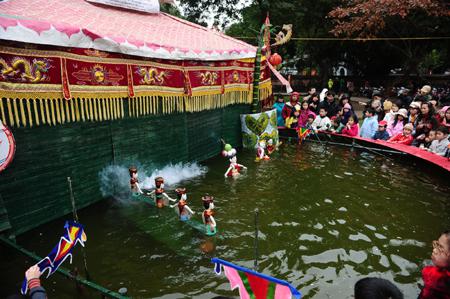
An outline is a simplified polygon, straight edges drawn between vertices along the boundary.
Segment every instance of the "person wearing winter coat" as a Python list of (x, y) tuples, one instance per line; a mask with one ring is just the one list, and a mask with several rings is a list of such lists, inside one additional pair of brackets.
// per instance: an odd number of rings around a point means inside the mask
[(331, 122), (329, 118), (327, 116), (327, 111), (322, 106), (319, 111), (319, 115), (315, 118), (313, 124), (312, 122), (312, 127), (316, 132), (320, 130), (321, 131), (327, 131), (331, 129)]
[(403, 132), (392, 137), (387, 141), (393, 143), (408, 145), (411, 145), (413, 141), (412, 130), (413, 132), (413, 125), (409, 123), (403, 127)]
[(392, 122), (388, 122), (387, 131), (390, 137), (395, 136), (398, 134), (402, 133), (404, 125), (407, 123), (408, 119), (407, 110), (403, 108), (396, 113), (394, 118)]
[(344, 135), (350, 136), (353, 137), (358, 136), (359, 130), (359, 124), (355, 122), (354, 118), (352, 117), (350, 117), (345, 127), (343, 128), (341, 133)]
[(443, 126), (440, 126), (436, 131), (436, 139), (432, 141), (430, 146), (427, 150), (441, 156), (445, 156), (449, 145), (450, 143), (448, 137), (449, 132), (447, 127)]
[(370, 108), (365, 112), (366, 117), (364, 120), (360, 130), (360, 137), (371, 139), (374, 135), (378, 128), (378, 118), (376, 114), (375, 113), (374, 109)]
[(385, 140), (385, 141), (389, 139), (390, 137), (386, 130), (387, 124), (387, 122), (383, 120), (384, 121), (380, 121), (378, 125), (378, 131), (374, 134), (373, 139), (376, 140)]
[(283, 117), (282, 115), (282, 111), (285, 105), (285, 103), (283, 97), (279, 97), (275, 103), (273, 104), (272, 108), (276, 109), (277, 117), (277, 126), (281, 127), (285, 126), (285, 122)]

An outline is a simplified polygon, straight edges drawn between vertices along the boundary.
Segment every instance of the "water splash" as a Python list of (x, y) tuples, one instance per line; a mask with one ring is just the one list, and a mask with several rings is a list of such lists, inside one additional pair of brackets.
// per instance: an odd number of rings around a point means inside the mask
[(178, 163), (176, 164), (171, 164), (167, 165), (160, 169), (155, 169), (151, 174), (151, 175), (142, 179), (143, 183), (143, 188), (149, 189), (155, 187), (154, 180), (156, 177), (160, 176), (164, 178), (166, 186), (172, 186), (184, 180), (204, 175), (207, 171), (207, 166), (202, 166), (196, 163)]
[[(165, 180), (165, 185), (170, 187), (175, 185), (182, 181), (204, 175), (207, 171), (207, 167), (199, 165), (200, 164), (193, 162), (195, 163), (186, 163), (168, 164), (160, 169), (156, 168), (149, 170), (150, 167), (138, 166), (138, 173), (142, 188), (149, 189), (154, 188), (154, 179), (159, 176), (162, 176)], [(103, 197), (113, 197), (120, 201), (129, 201), (131, 193), (129, 184), (130, 178), (128, 168), (128, 166), (118, 165), (109, 165), (99, 172), (100, 188)]]

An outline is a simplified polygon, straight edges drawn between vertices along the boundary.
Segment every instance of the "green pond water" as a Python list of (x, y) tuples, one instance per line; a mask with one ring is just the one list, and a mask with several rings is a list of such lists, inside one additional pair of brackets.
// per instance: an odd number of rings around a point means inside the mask
[[(88, 239), (86, 245), (87, 262), (92, 281), (116, 291), (125, 286), (133, 298), (211, 298), (218, 294), (238, 298), (238, 291), (230, 291), (227, 278), (214, 275), (211, 257), (218, 257), (246, 267), (254, 267), (254, 209), (259, 208), (259, 271), (288, 281), (302, 292), (303, 298), (351, 298), (354, 284), (360, 278), (370, 276), (382, 277), (393, 281), (403, 292), (406, 298), (415, 298), (419, 292), (421, 268), (430, 262), (431, 242), (439, 236), (440, 232), (450, 227), (450, 213), (449, 178), (423, 172), (411, 163), (397, 162), (382, 156), (336, 147), (323, 148), (318, 144), (307, 143), (302, 146), (283, 145), (270, 161), (254, 163), (254, 152), (241, 151), (238, 155), (239, 161), (249, 169), (237, 179), (223, 178), (228, 164), (226, 159), (218, 157), (204, 163), (208, 170), (204, 175), (183, 181), (178, 184), (187, 188), (190, 207), (197, 212), (197, 220), (202, 209), (201, 197), (206, 191), (216, 197), (216, 215), (219, 231), (218, 236), (208, 237), (179, 222), (169, 210), (161, 211), (148, 204), (108, 199), (78, 212), (80, 220), (85, 226)], [(25, 270), (32, 261), (1, 244), (1, 297), (18, 289)], [(44, 257), (62, 234), (64, 221), (72, 217), (68, 216), (40, 227), (18, 237), (18, 244)], [(98, 294), (85, 289), (78, 293), (71, 281), (56, 274), (43, 281), (50, 298), (99, 298)], [(74, 264), (83, 275), (81, 252), (79, 247), (74, 250)], [(166, 186), (166, 191), (174, 197), (174, 186)], [(201, 249), (215, 247), (212, 252), (206, 253)], [(67, 261), (63, 267), (73, 268)]]

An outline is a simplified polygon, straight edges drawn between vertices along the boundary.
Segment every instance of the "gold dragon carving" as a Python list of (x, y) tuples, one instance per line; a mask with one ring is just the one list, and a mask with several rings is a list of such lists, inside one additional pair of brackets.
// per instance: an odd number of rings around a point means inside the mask
[[(291, 39), (292, 35), (292, 24), (284, 24), (281, 31), (276, 35), (275, 40), (276, 42), (270, 46), (276, 46), (281, 45), (286, 43)], [(282, 31), (284, 30), (285, 32)]]
[(147, 69), (147, 68), (142, 67), (138, 69), (138, 74), (142, 77), (141, 81), (146, 84), (149, 85), (160, 84), (158, 85), (164, 84), (165, 76), (166, 78), (166, 73), (163, 71), (158, 72), (158, 70), (154, 68)]
[(202, 73), (200, 75), (201, 79), (202, 77), (201, 83), (204, 85), (214, 85), (216, 82), (218, 78), (218, 74), (216, 72), (212, 72), (209, 71)]
[(46, 59), (40, 60), (34, 58), (32, 66), (26, 59), (20, 58), (14, 58), (10, 65), (2, 58), (0, 58), (0, 70), (2, 77), (9, 76), (11, 77), (19, 74), (23, 80), (33, 83), (37, 83), (45, 80), (45, 74), (50, 67), (49, 63)]

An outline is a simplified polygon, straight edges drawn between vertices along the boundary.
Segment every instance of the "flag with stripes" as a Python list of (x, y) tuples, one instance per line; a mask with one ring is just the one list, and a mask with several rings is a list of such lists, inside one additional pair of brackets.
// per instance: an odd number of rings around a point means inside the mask
[(291, 299), (292, 297), (299, 299), (302, 294), (287, 282), (240, 266), (234, 264), (217, 258), (213, 258), (212, 261), (215, 265), (215, 270), (216, 274), (220, 275), (223, 267), (224, 275), (228, 278), (232, 290), (239, 288), (240, 299)]
[(300, 143), (310, 134), (311, 130), (308, 128), (300, 127), (299, 129), (298, 127), (298, 131), (299, 143)]

